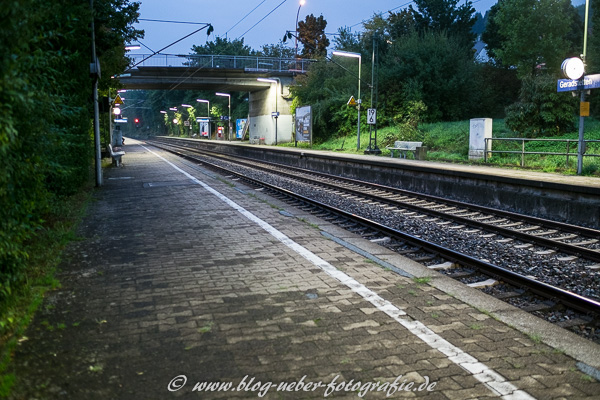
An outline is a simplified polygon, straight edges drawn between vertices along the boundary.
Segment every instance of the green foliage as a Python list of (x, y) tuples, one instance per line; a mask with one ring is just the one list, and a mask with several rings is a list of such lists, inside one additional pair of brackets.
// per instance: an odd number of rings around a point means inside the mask
[(400, 112), (393, 117), (393, 120), (395, 124), (393, 131), (383, 134), (381, 140), (381, 147), (392, 146), (395, 141), (422, 141), (423, 137), (422, 132), (417, 128), (422, 119), (423, 115), (428, 109), (422, 101), (407, 101)]
[(382, 62), (380, 73), (380, 96), (385, 99), (384, 113), (392, 115), (407, 101), (422, 101), (429, 109), (425, 121), (456, 120), (470, 116), (470, 112), (477, 104), (476, 94), (471, 89), (476, 70), (471, 51), (458, 40), (443, 33), (432, 32), (421, 34), (413, 32), (398, 43), (394, 43), (387, 56)]
[(269, 44), (263, 45), (259, 54), (265, 57), (282, 58), (294, 58), (295, 52), (293, 48), (286, 47), (282, 41), (279, 41), (278, 44)]
[(508, 107), (506, 111), (506, 125), (520, 137), (554, 136), (574, 129), (577, 100), (568, 94), (556, 92), (556, 77), (545, 75), (524, 78), (518, 102)]
[(230, 55), (247, 56), (256, 55), (257, 52), (250, 47), (244, 44), (244, 39), (238, 39), (230, 40), (227, 38), (216, 37), (214, 41), (208, 42), (203, 46), (193, 45), (192, 48), (193, 54), (198, 55)]
[[(67, 0), (46, 3), (39, 0), (24, 0), (10, 3), (0, 14), (0, 52), (6, 56), (0, 58), (0, 301), (11, 295), (15, 286), (24, 279), (24, 269), (29, 257), (23, 246), (39, 232), (49, 205), (58, 197), (71, 194), (87, 179), (92, 149), (90, 137), (91, 99), (92, 82), (89, 75), (91, 40), (90, 24), (91, 18), (89, 3)], [(106, 11), (115, 7), (133, 13), (137, 6), (130, 7), (125, 0), (96, 0), (96, 14), (99, 30), (97, 43), (98, 55), (106, 61), (108, 71), (120, 62), (113, 60), (110, 50), (114, 46), (122, 47), (123, 40), (116, 40), (126, 29), (114, 31), (121, 21), (129, 20), (127, 16), (118, 20), (119, 12), (111, 14), (117, 21), (107, 17)], [(128, 38), (136, 37), (133, 32)]]
[(306, 16), (305, 21), (298, 21), (298, 40), (303, 44), (303, 48), (301, 52), (301, 57), (310, 59), (323, 58), (327, 53), (327, 48), (330, 43), (325, 33), (327, 22), (322, 15), (317, 18), (312, 14)]
[(520, 78), (535, 75), (540, 68), (544, 68), (550, 71), (558, 71), (563, 60), (570, 55), (577, 55), (582, 42), (582, 32), (581, 21), (569, 0), (502, 0), (492, 20), (498, 35), (494, 38), (496, 47), (493, 52), (501, 60), (504, 65), (516, 66)]
[(430, 32), (445, 33), (459, 40), (463, 45), (472, 46), (475, 40), (475, 35), (472, 30), (476, 21), (475, 12), (471, 1), (467, 1), (462, 5), (458, 6), (460, 0), (415, 0), (416, 10), (411, 5), (409, 8), (413, 17), (416, 30), (421, 33)]

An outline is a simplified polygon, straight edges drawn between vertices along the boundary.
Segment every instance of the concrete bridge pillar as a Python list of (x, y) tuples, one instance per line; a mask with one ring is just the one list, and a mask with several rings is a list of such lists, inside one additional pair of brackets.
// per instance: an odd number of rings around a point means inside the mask
[[(289, 86), (292, 82), (292, 78), (279, 78), (281, 83), (280, 85), (273, 83), (269, 84), (265, 82), (265, 89), (249, 93), (249, 127), (250, 131), (249, 136), (251, 141), (265, 138), (264, 139), (265, 144), (275, 144), (275, 128), (277, 123), (277, 143), (283, 143), (293, 141), (292, 133), (293, 123), (290, 107), (292, 102), (289, 92)], [(276, 120), (272, 114), (276, 112), (276, 100), (279, 116)]]

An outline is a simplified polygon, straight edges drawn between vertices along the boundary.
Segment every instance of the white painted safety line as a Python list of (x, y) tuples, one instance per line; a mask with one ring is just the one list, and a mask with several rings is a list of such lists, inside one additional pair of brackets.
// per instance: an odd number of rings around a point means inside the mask
[(506, 400), (528, 400), (536, 399), (524, 391), (517, 388), (504, 377), (459, 348), (451, 344), (419, 321), (402, 318), (406, 313), (345, 273), (339, 270), (329, 263), (294, 241), (272, 226), (208, 185), (194, 177), (163, 157), (142, 145), (139, 145), (167, 163), (193, 181), (208, 191), (266, 231), (281, 242), (304, 258), (320, 268), (329, 275), (345, 285), (403, 326), (413, 334), (433, 348), (447, 356), (449, 360), (456, 364), (466, 371), (472, 374), (474, 378), (483, 383), (494, 394)]

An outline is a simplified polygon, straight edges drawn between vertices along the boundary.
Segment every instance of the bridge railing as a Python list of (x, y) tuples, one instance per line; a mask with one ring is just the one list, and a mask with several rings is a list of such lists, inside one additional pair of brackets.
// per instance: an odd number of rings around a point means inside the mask
[(249, 71), (282, 72), (290, 72), (288, 71), (303, 73), (307, 72), (309, 65), (315, 60), (305, 59), (260, 57), (254, 56), (209, 55), (187, 55), (157, 54), (145, 60), (151, 54), (128, 55), (131, 60), (130, 66), (142, 62), (136, 66), (188, 67), (205, 68), (214, 68), (241, 69)]

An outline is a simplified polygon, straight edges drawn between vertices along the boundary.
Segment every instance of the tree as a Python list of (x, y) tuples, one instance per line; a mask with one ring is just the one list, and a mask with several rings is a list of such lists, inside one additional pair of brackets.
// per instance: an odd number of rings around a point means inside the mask
[(96, 30), (96, 49), (102, 64), (102, 81), (105, 86), (112, 75), (124, 71), (123, 46), (126, 41), (134, 40), (143, 33), (130, 26), (136, 21), (139, 4), (125, 0), (95, 0), (93, 14), (87, 1), (65, 0), (48, 2), (40, 0), (22, 0), (13, 2), (0, 13), (0, 53), (8, 56), (0, 57), (0, 174), (0, 301), (11, 292), (11, 288), (25, 278), (24, 271), (27, 259), (24, 243), (41, 231), (42, 219), (56, 198), (73, 193), (87, 180), (93, 147), (90, 138), (92, 107), (92, 83), (89, 73), (91, 42), (90, 21), (94, 18)]
[(231, 40), (226, 38), (216, 37), (214, 41), (208, 42), (203, 46), (193, 45), (192, 50), (194, 55), (225, 55), (248, 56), (256, 55), (257, 52), (250, 47), (244, 44), (244, 38)]
[(391, 41), (397, 40), (403, 36), (411, 33), (415, 28), (415, 21), (412, 13), (408, 8), (397, 13), (391, 12), (388, 18), (388, 24), (387, 31), (389, 35)]
[(312, 59), (325, 57), (327, 53), (327, 48), (330, 43), (325, 33), (327, 22), (322, 15), (317, 18), (312, 14), (306, 16), (305, 21), (300, 21), (298, 24), (298, 39), (303, 45), (303, 49), (300, 57)]
[(524, 78), (518, 101), (507, 108), (506, 125), (520, 137), (531, 137), (555, 135), (571, 131), (575, 128), (575, 111), (577, 104), (577, 99), (569, 95), (567, 96), (563, 93), (556, 93), (556, 78), (545, 73), (538, 76), (529, 76)]
[(359, 52), (361, 48), (360, 42), (357, 36), (350, 31), (350, 28), (344, 27), (339, 28), (336, 36), (334, 39), (334, 48), (337, 50), (347, 51), (354, 52)]
[(464, 5), (458, 6), (459, 0), (415, 0), (417, 11), (411, 5), (409, 8), (412, 14), (415, 24), (415, 28), (420, 32), (445, 32), (450, 36), (454, 36), (460, 39), (464, 45), (473, 46), (475, 39), (475, 35), (472, 30), (476, 20), (474, 16), (475, 10), (472, 5), (472, 1), (466, 1)]
[(468, 117), (478, 101), (471, 88), (476, 71), (471, 50), (459, 39), (442, 32), (426, 32), (421, 34), (415, 32), (403, 38), (392, 46), (386, 58), (382, 60), (379, 83), (381, 100), (385, 113), (392, 116), (400, 113), (407, 103), (413, 101), (423, 101), (428, 111), (425, 119), (429, 122), (444, 120), (455, 120)]
[(576, 49), (581, 47), (582, 40), (575, 46), (573, 30), (576, 13), (569, 0), (503, 0), (499, 5), (497, 12), (493, 19), (498, 27), (498, 39), (501, 45), (493, 51), (501, 60), (503, 64), (515, 66), (520, 78), (535, 76), (542, 69), (553, 72), (559, 72), (562, 61), (570, 55), (578, 54)]
[(276, 44), (271, 44), (263, 45), (261, 51), (259, 51), (260, 55), (265, 57), (280, 58), (294, 58), (295, 53), (294, 49), (285, 46), (283, 42), (280, 41)]
[(496, 21), (496, 17), (501, 4), (503, 0), (499, 0), (499, 2), (493, 5), (486, 15), (487, 21), (484, 32), (483, 32), (481, 37), (482, 41), (486, 43), (486, 48), (488, 56), (493, 60), (496, 65), (502, 65), (502, 61), (497, 54), (497, 50), (502, 48), (502, 44), (506, 39), (499, 31), (499, 26)]
[(134, 28), (133, 23), (138, 22), (140, 3), (127, 0), (95, 0), (94, 4), (96, 50), (98, 56), (101, 64), (102, 74), (99, 87), (102, 90), (106, 90), (114, 84), (114, 80), (109, 77), (121, 73), (128, 65), (129, 60), (125, 55), (125, 43), (132, 43), (139, 39), (144, 37), (144, 31), (140, 30)]

